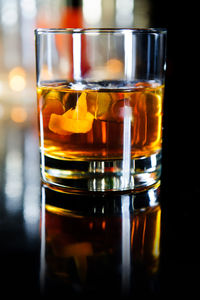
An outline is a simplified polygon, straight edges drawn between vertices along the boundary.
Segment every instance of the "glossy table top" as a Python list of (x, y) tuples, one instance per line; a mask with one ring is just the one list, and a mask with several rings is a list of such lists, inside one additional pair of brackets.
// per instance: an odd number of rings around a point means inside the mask
[[(198, 289), (199, 244), (199, 211), (197, 206), (200, 196), (200, 187), (198, 183), (198, 176), (192, 176), (190, 172), (195, 169), (194, 165), (183, 164), (182, 157), (169, 159), (172, 143), (166, 142), (169, 129), (164, 140), (163, 155), (163, 168), (161, 182), (148, 190), (137, 194), (111, 194), (102, 196), (74, 195), (60, 193), (40, 184), (38, 144), (36, 128), (33, 123), (16, 124), (10, 120), (1, 122), (0, 133), (1, 137), (0, 160), (0, 238), (1, 275), (2, 291), (9, 295), (28, 295), (43, 296), (67, 294), (73, 296), (101, 297), (107, 295), (111, 295), (117, 298), (131, 298), (145, 296), (161, 296), (181, 293), (191, 295)], [(192, 185), (188, 184), (190, 178)]]

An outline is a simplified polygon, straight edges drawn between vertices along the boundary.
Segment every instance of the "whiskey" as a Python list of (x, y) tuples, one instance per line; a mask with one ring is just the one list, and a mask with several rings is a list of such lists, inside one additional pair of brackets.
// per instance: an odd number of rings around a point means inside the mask
[[(76, 85), (72, 86), (62, 83), (49, 83), (37, 88), (38, 107), (38, 115), (40, 126), (40, 143), (41, 151), (46, 158), (45, 167), (49, 168), (48, 164), (60, 164), (66, 165), (66, 161), (87, 162), (109, 162), (107, 167), (109, 172), (113, 170), (113, 166), (110, 162), (119, 161), (124, 159), (124, 153), (127, 152), (131, 160), (141, 158), (147, 157), (160, 152), (162, 140), (162, 110), (164, 86), (154, 81), (147, 82), (137, 82), (124, 87), (118, 86), (110, 87), (109, 83), (103, 84), (96, 88), (89, 84), (83, 89)], [(59, 166), (60, 169), (67, 169)]]
[(45, 155), (54, 158), (65, 160), (75, 159), (78, 160), (91, 160), (95, 159), (100, 160), (106, 160), (122, 158), (124, 129), (124, 121), (127, 112), (127, 117), (130, 121), (131, 153), (132, 158), (147, 156), (157, 151), (161, 148), (162, 114), (163, 91), (164, 87), (153, 83), (143, 82), (135, 84), (133, 88), (123, 90), (115, 89), (86, 90), (82, 91), (70, 89), (62, 85), (56, 84), (49, 86), (40, 87), (37, 91), (38, 96), (39, 118), (43, 125), (40, 134), (43, 139), (42, 144), (44, 148)]

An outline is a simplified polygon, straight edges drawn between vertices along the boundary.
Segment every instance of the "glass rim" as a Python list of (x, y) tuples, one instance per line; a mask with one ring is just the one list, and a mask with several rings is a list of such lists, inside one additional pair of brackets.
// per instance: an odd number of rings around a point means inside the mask
[(136, 34), (166, 34), (168, 29), (164, 28), (38, 28), (34, 30), (36, 35), (37, 34), (65, 34), (63, 33), (70, 34), (76, 33), (85, 34), (98, 34), (102, 33), (107, 34), (123, 34), (127, 32), (130, 32)]

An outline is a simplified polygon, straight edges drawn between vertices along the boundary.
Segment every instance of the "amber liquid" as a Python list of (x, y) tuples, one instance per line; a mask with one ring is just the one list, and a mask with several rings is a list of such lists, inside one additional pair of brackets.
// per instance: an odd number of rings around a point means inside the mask
[(111, 89), (102, 87), (97, 90), (87, 88), (83, 90), (77, 90), (70, 88), (66, 85), (58, 83), (44, 86), (37, 89), (38, 105), (38, 112), (40, 127), (41, 147), (45, 155), (52, 158), (64, 160), (90, 161), (91, 160), (107, 160), (122, 159), (123, 153), (124, 139), (127, 129), (130, 140), (131, 159), (150, 155), (157, 152), (161, 149), (162, 135), (162, 107), (164, 86), (154, 82), (139, 82), (127, 88), (121, 88)]

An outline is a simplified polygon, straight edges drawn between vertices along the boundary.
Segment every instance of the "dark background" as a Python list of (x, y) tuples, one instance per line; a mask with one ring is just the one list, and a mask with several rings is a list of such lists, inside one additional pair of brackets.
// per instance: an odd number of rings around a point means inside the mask
[[(199, 265), (199, 203), (200, 199), (199, 148), (200, 115), (198, 86), (199, 82), (199, 66), (198, 41), (199, 37), (196, 23), (197, 23), (198, 2), (166, 1), (152, 0), (152, 27), (164, 27), (168, 29), (166, 88), (164, 106), (163, 135), (163, 168), (161, 182), (162, 230), (161, 237), (161, 252), (158, 296), (196, 296), (198, 291)], [(39, 295), (40, 242), (39, 223), (38, 226), (38, 234), (32, 238), (28, 237), (24, 229), (22, 210), (14, 216), (5, 211), (5, 205), (6, 197), (1, 190), (0, 215), (0, 239), (1, 243), (0, 251), (1, 289), (2, 295), (30, 296)], [(5, 165), (1, 161), (1, 174), (3, 174)]]
[(166, 90), (165, 94), (163, 132), (163, 152), (162, 195), (161, 199), (163, 216), (162, 221), (163, 275), (163, 290), (170, 295), (182, 295), (193, 296), (198, 289), (198, 282), (197, 275), (199, 267), (199, 201), (200, 197), (199, 152), (199, 98), (197, 90), (198, 82), (198, 57), (197, 8), (195, 3), (189, 3), (177, 1), (152, 1), (154, 9), (152, 25), (156, 27), (166, 27), (168, 31), (167, 52)]

